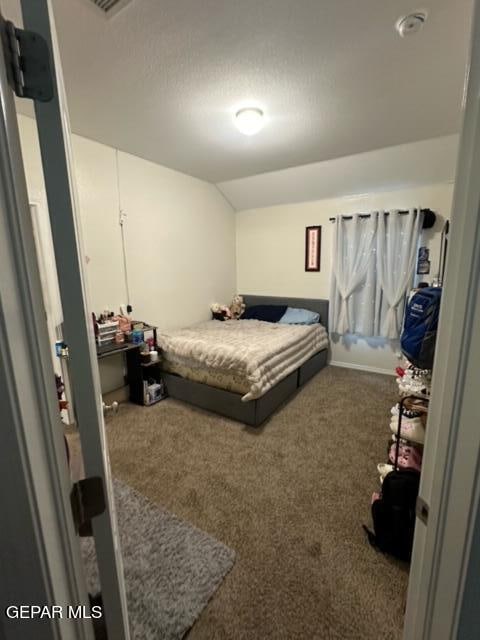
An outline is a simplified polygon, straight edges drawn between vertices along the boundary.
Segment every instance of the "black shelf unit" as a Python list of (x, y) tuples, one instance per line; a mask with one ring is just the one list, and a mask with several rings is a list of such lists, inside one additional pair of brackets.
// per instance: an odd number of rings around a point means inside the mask
[(144, 368), (148, 368), (158, 366), (162, 363), (161, 362), (160, 360), (156, 360), (158, 361), (142, 362), (141, 365)]
[[(152, 403), (145, 405), (144, 392), (144, 380), (151, 379), (159, 383), (161, 382), (161, 360), (146, 362), (142, 362), (141, 351), (140, 353), (141, 344), (125, 343), (121, 344), (111, 344), (97, 347), (97, 358), (100, 359), (124, 352), (126, 358), (127, 378), (129, 389), (129, 398), (131, 402), (143, 406), (151, 406)], [(155, 349), (157, 346), (156, 331), (157, 327), (145, 324), (144, 330), (147, 331), (153, 330)]]

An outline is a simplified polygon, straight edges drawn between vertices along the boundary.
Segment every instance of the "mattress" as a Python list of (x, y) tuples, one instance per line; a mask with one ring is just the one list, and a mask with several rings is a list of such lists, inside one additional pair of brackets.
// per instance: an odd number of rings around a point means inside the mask
[(163, 365), (165, 370), (195, 381), (242, 394), (242, 400), (246, 402), (260, 397), (316, 353), (328, 348), (328, 335), (326, 329), (319, 324), (305, 326), (276, 324), (255, 320), (233, 320), (224, 322), (212, 320), (179, 330), (158, 333), (157, 340), (159, 347), (162, 351)]
[(179, 375), (187, 379), (205, 384), (239, 394), (246, 395), (250, 390), (250, 383), (246, 376), (244, 376), (226, 371), (207, 369), (200, 367), (195, 367), (172, 362), (164, 359), (162, 366), (165, 371)]

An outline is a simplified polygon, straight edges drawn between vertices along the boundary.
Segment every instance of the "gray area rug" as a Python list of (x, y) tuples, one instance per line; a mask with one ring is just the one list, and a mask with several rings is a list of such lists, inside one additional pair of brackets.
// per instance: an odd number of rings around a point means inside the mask
[[(182, 638), (193, 624), (234, 564), (235, 552), (212, 537), (153, 504), (126, 484), (114, 479), (114, 493), (123, 559), (128, 607), (132, 640), (173, 640)], [(99, 584), (93, 539), (89, 538), (82, 541), (82, 549), (87, 571), (87, 582), (92, 593), (99, 590)]]

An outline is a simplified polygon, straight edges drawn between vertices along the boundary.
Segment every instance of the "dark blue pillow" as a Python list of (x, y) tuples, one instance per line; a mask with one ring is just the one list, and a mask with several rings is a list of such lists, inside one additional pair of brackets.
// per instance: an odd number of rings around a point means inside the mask
[(279, 321), (285, 313), (287, 309), (287, 305), (254, 305), (256, 306), (247, 307), (241, 318), (242, 320), (247, 319), (253, 319), (275, 323)]

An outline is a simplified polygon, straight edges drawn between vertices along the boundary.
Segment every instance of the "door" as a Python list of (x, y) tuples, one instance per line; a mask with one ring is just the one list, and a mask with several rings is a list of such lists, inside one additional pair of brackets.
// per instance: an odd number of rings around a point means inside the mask
[(463, 127), (461, 137), (453, 204), (448, 259), (438, 335), (420, 493), (421, 497), (429, 508), (427, 523), (417, 518), (404, 633), (405, 640), (454, 640), (480, 637), (480, 611), (478, 604), (480, 529), (480, 429), (479, 381), (480, 345), (480, 55), (480, 8), (477, 0), (472, 27), (472, 48), (468, 75)]
[[(25, 1), (21, 2), (24, 29), (36, 33), (46, 43), (53, 97), (44, 101), (34, 100), (44, 176), (63, 315), (63, 337), (69, 348), (69, 370), (75, 417), (80, 434), (86, 477), (100, 477), (106, 499), (106, 510), (92, 520), (106, 625), (109, 639), (127, 640), (129, 636), (125, 589), (113, 498), (110, 468), (106, 446), (101, 397), (92, 324), (87, 308), (87, 295), (84, 276), (82, 243), (78, 221), (74, 182), (72, 178), (69, 124), (51, 4), (48, 0)], [(7, 58), (4, 68), (5, 82), (1, 89), (6, 112), (6, 127), (17, 157), (5, 157), (5, 166), (12, 172), (19, 203), (17, 212), (12, 211), (12, 215), (22, 216), (26, 232), (33, 241), (32, 223), (30, 215), (16, 122), (13, 90), (6, 84), (7, 72), (10, 85), (15, 85), (15, 74), (12, 70), (12, 33), (10, 29), (10, 47), (4, 48)], [(23, 69), (37, 71), (43, 66), (39, 59), (41, 54), (36, 51), (23, 61)], [(46, 80), (23, 73), (21, 82), (44, 82)], [(37, 374), (53, 380), (53, 369), (51, 361), (50, 366)], [(7, 27), (2, 20), (2, 35), (4, 43), (8, 38)], [(80, 584), (81, 578), (76, 565), (72, 570)], [(62, 466), (59, 458), (52, 461), (53, 467)], [(72, 533), (71, 528), (65, 532), (66, 540)], [(24, 52), (19, 40), (20, 56)], [(16, 85), (17, 94), (22, 92)]]

